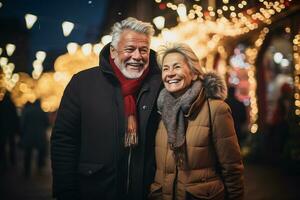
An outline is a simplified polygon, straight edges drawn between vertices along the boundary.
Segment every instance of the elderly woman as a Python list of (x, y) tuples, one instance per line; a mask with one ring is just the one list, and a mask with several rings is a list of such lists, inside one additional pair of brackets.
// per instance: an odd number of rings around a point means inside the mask
[(199, 61), (197, 57), (190, 47), (184, 44), (170, 44), (162, 46), (158, 52), (158, 63), (162, 70), (162, 79), (165, 87), (161, 92), (157, 102), (159, 111), (162, 118), (156, 136), (155, 146), (156, 162), (157, 168), (154, 182), (151, 186), (151, 190), (149, 195), (149, 199), (179, 200), (192, 199), (243, 199), (243, 165), (239, 147), (231, 113), (229, 106), (224, 102), (227, 92), (225, 82), (219, 76), (214, 73), (210, 73), (204, 74), (200, 67)]

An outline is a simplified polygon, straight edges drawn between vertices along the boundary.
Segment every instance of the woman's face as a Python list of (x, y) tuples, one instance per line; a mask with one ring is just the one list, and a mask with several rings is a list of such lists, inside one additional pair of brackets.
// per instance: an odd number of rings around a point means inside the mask
[(165, 87), (167, 91), (177, 97), (183, 94), (191, 85), (192, 81), (197, 79), (197, 75), (193, 73), (187, 63), (185, 58), (182, 54), (174, 52), (175, 53), (170, 53), (166, 55), (163, 61), (162, 66), (162, 79)]

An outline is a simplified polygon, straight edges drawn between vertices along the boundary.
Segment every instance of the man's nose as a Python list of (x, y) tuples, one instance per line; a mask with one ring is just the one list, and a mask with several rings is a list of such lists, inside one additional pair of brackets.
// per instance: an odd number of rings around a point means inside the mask
[(137, 49), (133, 52), (132, 57), (137, 60), (141, 60), (142, 58), (142, 56), (139, 50)]

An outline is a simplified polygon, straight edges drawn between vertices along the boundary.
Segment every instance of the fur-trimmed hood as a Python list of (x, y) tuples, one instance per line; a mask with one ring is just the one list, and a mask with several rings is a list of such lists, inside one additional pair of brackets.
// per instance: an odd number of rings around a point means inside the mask
[(215, 72), (208, 72), (203, 75), (202, 83), (205, 90), (206, 97), (214, 99), (218, 99), (225, 100), (227, 97), (227, 87), (225, 81), (220, 75)]

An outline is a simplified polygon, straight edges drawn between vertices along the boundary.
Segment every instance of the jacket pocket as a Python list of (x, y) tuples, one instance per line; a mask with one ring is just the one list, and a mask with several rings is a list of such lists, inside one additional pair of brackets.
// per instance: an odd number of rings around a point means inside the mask
[(194, 184), (192, 185), (186, 186), (186, 199), (189, 200), (198, 200), (202, 199), (207, 200), (223, 200), (225, 197), (225, 191), (223, 182), (221, 180), (217, 179), (212, 181)]
[(150, 187), (150, 194), (149, 192), (148, 199), (151, 200), (161, 200), (162, 198), (162, 186), (160, 184), (156, 183), (152, 183)]
[(106, 194), (112, 190), (108, 187), (112, 184), (109, 180), (109, 176), (106, 172), (106, 170), (103, 164), (87, 163), (80, 163), (78, 168), (79, 178), (79, 183), (81, 199), (106, 199)]
[(102, 170), (104, 166), (103, 164), (99, 164), (85, 163), (80, 163), (78, 169), (79, 174), (82, 175), (86, 176), (90, 176), (100, 171), (101, 171), (101, 168)]

